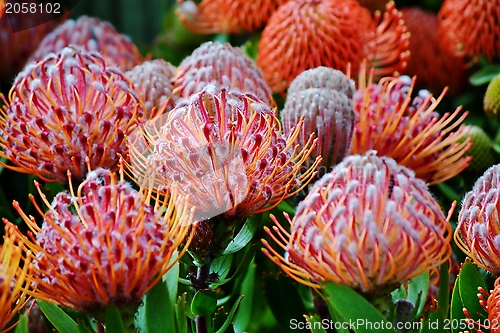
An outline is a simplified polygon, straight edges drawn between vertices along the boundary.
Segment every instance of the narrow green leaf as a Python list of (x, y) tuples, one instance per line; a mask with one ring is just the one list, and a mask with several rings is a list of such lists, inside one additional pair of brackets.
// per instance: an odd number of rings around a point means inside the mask
[(241, 294), (245, 296), (245, 299), (241, 305), (239, 310), (235, 317), (234, 324), (233, 324), (235, 332), (244, 332), (248, 330), (248, 326), (251, 320), (252, 316), (253, 300), (255, 277), (255, 270), (256, 272), (254, 261), (249, 265), (247, 273), (242, 283), (241, 288)]
[(386, 318), (372, 305), (363, 297), (349, 287), (344, 285), (340, 285), (330, 282), (325, 285), (325, 294), (328, 296), (326, 301), (330, 304), (331, 308), (335, 309), (345, 320), (356, 323), (352, 328), (356, 333), (373, 332), (375, 328), (377, 332), (386, 332), (395, 333), (392, 323), (388, 322)]
[(445, 319), (445, 315), (441, 309), (439, 309), (430, 313), (428, 319), (423, 321), (420, 329), (420, 333), (446, 333), (450, 331), (450, 319)]
[(28, 321), (29, 315), (28, 313), (23, 313), (25, 314), (21, 315), (18, 323), (15, 330), (15, 333), (28, 333), (29, 331)]
[(146, 333), (155, 333), (174, 332), (175, 330), (174, 311), (175, 313), (174, 304), (171, 300), (166, 282), (161, 281), (150, 290), (146, 295), (144, 299), (144, 321), (141, 325), (141, 332)]
[(187, 309), (186, 307), (187, 303), (186, 299), (187, 297), (187, 293), (183, 293), (180, 297), (179, 295), (175, 308), (176, 308), (175, 314), (176, 312), (176, 326), (177, 330), (176, 331), (177, 333), (181, 333), (188, 332), (187, 315)]
[(222, 254), (225, 255), (237, 252), (246, 246), (251, 240), (257, 231), (261, 221), (261, 214), (255, 214), (248, 218), (238, 233), (234, 238), (228, 245)]
[(317, 316), (312, 316), (304, 315), (305, 318), (307, 322), (308, 322), (312, 333), (327, 333), (327, 332), (323, 327), (323, 325), (321, 319), (316, 315)]
[(213, 260), (210, 267), (210, 272), (213, 273), (217, 273), (219, 279), (225, 279), (227, 276), (231, 268), (233, 254), (228, 254), (230, 255), (224, 255)]
[(37, 304), (38, 304), (41, 310), (52, 325), (56, 328), (58, 332), (63, 333), (78, 333), (77, 323), (60, 308), (56, 305), (41, 300), (37, 300)]
[(105, 320), (106, 333), (125, 333), (124, 323), (122, 321), (121, 315), (119, 310), (113, 305), (108, 305), (106, 309)]
[(242, 294), (236, 301), (229, 313), (227, 318), (222, 326), (215, 332), (218, 333), (224, 333), (229, 327), (231, 323), (235, 313), (239, 305), (244, 297)]
[(258, 248), (258, 247), (253, 244), (248, 244), (243, 256), (240, 261), (235, 259), (237, 266), (235, 271), (231, 277), (224, 279), (220, 279), (211, 283), (210, 284), (210, 288), (215, 289), (220, 286), (227, 283), (232, 280), (244, 273), (248, 267), (248, 266), (253, 259)]
[(489, 65), (479, 70), (471, 75), (469, 79), (472, 85), (477, 86), (489, 83), (493, 78), (499, 74), (500, 74), (500, 65), (496, 64), (492, 64), (494, 65)]
[(425, 272), (410, 280), (408, 287), (408, 299), (416, 308), (415, 318), (419, 318), (423, 311), (428, 294), (429, 286), (429, 272)]
[(195, 294), (191, 303), (191, 312), (195, 315), (202, 316), (211, 314), (215, 312), (217, 305), (217, 301), (216, 292), (209, 290), (198, 290)]
[(93, 333), (93, 331), (86, 325), (85, 321), (81, 319), (77, 319), (77, 324), (78, 332), (81, 333)]
[[(327, 302), (327, 305), (328, 307), (334, 323), (345, 323), (346, 321), (335, 309), (330, 306), (332, 305)], [(337, 325), (336, 331), (338, 332), (336, 333), (350, 333), (350, 331), (348, 327), (344, 325)]]
[[(459, 285), (460, 275), (456, 278), (451, 299), (450, 316), (450, 320), (454, 322), (455, 321), (462, 321), (466, 319), (465, 314), (464, 316), (463, 309), (464, 307), (460, 296)], [(454, 333), (458, 333), (461, 331), (458, 329), (453, 329), (452, 327), (451, 332)]]

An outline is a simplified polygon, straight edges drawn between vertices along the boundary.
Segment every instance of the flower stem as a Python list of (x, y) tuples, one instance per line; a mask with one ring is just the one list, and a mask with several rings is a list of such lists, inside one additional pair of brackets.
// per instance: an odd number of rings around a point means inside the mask
[[(210, 270), (210, 266), (211, 260), (207, 260), (202, 267), (198, 267), (197, 272), (196, 279), (196, 283), (195, 287), (197, 291), (209, 288), (207, 281), (209, 276)], [(202, 316), (196, 316), (195, 319), (196, 333), (208, 333), (208, 326), (207, 315)]]

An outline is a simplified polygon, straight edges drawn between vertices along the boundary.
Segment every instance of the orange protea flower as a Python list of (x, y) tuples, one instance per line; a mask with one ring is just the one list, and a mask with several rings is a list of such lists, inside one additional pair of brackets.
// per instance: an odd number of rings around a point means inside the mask
[(206, 42), (198, 48), (189, 56), (182, 61), (177, 70), (174, 85), (174, 98), (186, 98), (203, 90), (206, 86), (210, 84), (220, 88), (239, 91), (245, 93), (251, 93), (269, 105), (274, 105), (274, 102), (271, 91), (264, 79), (262, 72), (257, 66), (254, 61), (244, 54), (239, 47), (234, 47), (227, 43), (223, 44), (216, 42)]
[(439, 31), (442, 43), (452, 54), (459, 56), (465, 56), (472, 59), (485, 55), (490, 62), (500, 55), (500, 2), (497, 0), (486, 1), (480, 0), (445, 0), (442, 5), (438, 14), (439, 24)]
[(0, 157), (7, 158), (17, 166), (8, 166), (19, 172), (35, 174), (47, 181), (67, 182), (67, 170), (71, 170), (73, 178), (83, 179), (87, 170), (85, 159), (89, 157), (92, 170), (98, 167), (116, 168), (118, 161), (118, 153), (124, 153), (126, 149), (125, 136), (135, 126), (137, 119), (143, 115), (143, 105), (131, 82), (116, 68), (108, 65), (102, 56), (94, 52), (88, 52), (78, 48), (65, 48), (56, 54), (51, 54), (39, 62), (28, 65), (17, 77), (9, 94), (9, 101), (0, 114), (0, 145), (4, 151), (0, 153)]
[(440, 91), (448, 85), (450, 93), (457, 94), (466, 85), (466, 65), (463, 57), (458, 57), (450, 56), (443, 47), (439, 38), (438, 29), (438, 20), (436, 14), (425, 11), (417, 7), (402, 8), (403, 18), (405, 23), (410, 34), (410, 44), (409, 46), (411, 55), (408, 61), (408, 67), (402, 72), (411, 76), (416, 75), (418, 79), (417, 84), (419, 88), (424, 88), (434, 92)]
[(500, 165), (496, 165), (489, 168), (476, 182), (472, 190), (465, 195), (459, 216), (457, 229), (454, 234), (456, 243), (462, 251), (474, 260), (474, 262), (482, 268), (498, 275), (500, 274), (500, 225), (498, 205), (499, 200), (500, 180)]
[(181, 193), (190, 194), (190, 204), (196, 208), (195, 216), (197, 220), (205, 220), (222, 214), (228, 219), (234, 220), (271, 209), (287, 198), (301, 190), (314, 175), (313, 171), (319, 162), (314, 163), (299, 176), (299, 170), (314, 146), (311, 138), (301, 147), (295, 143), (301, 124), (287, 136), (283, 135), (280, 123), (272, 109), (265, 103), (250, 95), (224, 90), (215, 90), (208, 88), (177, 105), (173, 110), (154, 123), (150, 123), (132, 142), (131, 153), (131, 172), (140, 183), (149, 180), (156, 191), (163, 195), (168, 194), (168, 188), (175, 184), (179, 186)]
[[(33, 233), (29, 238), (18, 233), (23, 239), (27, 248), (33, 252), (35, 258), (29, 267), (36, 288), (31, 292), (34, 297), (99, 317), (100, 320), (106, 307), (111, 304), (124, 311), (130, 310), (134, 314), (144, 294), (153, 287), (184, 253), (185, 248), (181, 249), (177, 258), (171, 262), (173, 256), (183, 242), (189, 244), (192, 234), (191, 215), (186, 214), (185, 199), (173, 196), (171, 200), (162, 204), (156, 202), (154, 207), (150, 205), (150, 191), (135, 191), (131, 185), (123, 180), (123, 172), (119, 175), (100, 168), (88, 173), (86, 179), (75, 192), (70, 184), (70, 191), (58, 193), (51, 205), (40, 189), (40, 185), (35, 182), (42, 200), (49, 209), (43, 216), (43, 224), (39, 228), (33, 216), (27, 216), (16, 201), (14, 206)], [(36, 203), (34, 196), (29, 197), (40, 213), (42, 210)], [(4, 219), (8, 226), (14, 226)]]
[(467, 114), (466, 112), (459, 116), (461, 108), (457, 108), (453, 114), (447, 113), (441, 117), (435, 110), (445, 93), (445, 89), (436, 100), (428, 91), (421, 90), (416, 98), (411, 97), (416, 80), (405, 76), (395, 78), (391, 77), (384, 78), (377, 84), (373, 84), (372, 71), (367, 82), (365, 68), (360, 72), (358, 89), (354, 95), (354, 109), (357, 115), (356, 127), (351, 147), (351, 154), (362, 154), (370, 150), (376, 150), (379, 156), (388, 156), (393, 158), (400, 164), (414, 170), (418, 177), (432, 184), (442, 182), (457, 175), (469, 165), (470, 157), (463, 157), (471, 146), (469, 138), (458, 142), (466, 136), (470, 128), (462, 124)]
[[(3, 245), (0, 246), (0, 330), (4, 329), (7, 331), (13, 327), (6, 327), (12, 319), (25, 305), (28, 299), (26, 292), (30, 286), (31, 278), (28, 274), (28, 269), (31, 259), (31, 254), (29, 251), (23, 259), (23, 244), (19, 237), (13, 232), (11, 227), (7, 226), (5, 229), (5, 235), (3, 238)], [(23, 261), (23, 265), (19, 264)]]
[(500, 333), (500, 278), (496, 278), (494, 285), (494, 289), (488, 293), (484, 288), (478, 287), (479, 292), (477, 295), (480, 304), (482, 308), (486, 311), (487, 315), (487, 319), (477, 320), (472, 319), (468, 310), (469, 309), (464, 308), (463, 311), (466, 317), (469, 319), (467, 323), (469, 329), (471, 328), (478, 333), (490, 332), (491, 333)]
[(168, 112), (175, 106), (172, 100), (173, 82), (173, 78), (176, 71), (176, 67), (169, 63), (161, 59), (147, 61), (137, 66), (124, 74), (129, 78), (140, 93), (146, 109), (146, 118), (149, 118), (158, 112)]
[(198, 4), (191, 0), (186, 1), (182, 0), (177, 0), (179, 7), (177, 13), (181, 21), (186, 27), (190, 31), (201, 34), (227, 33), (227, 34), (247, 32), (252, 32), (263, 27), (273, 12), (282, 4), (287, 2), (287, 0), (255, 0), (251, 1), (243, 0), (203, 0)]
[(264, 253), (296, 281), (315, 288), (328, 281), (346, 285), (364, 292), (387, 292), (421, 273), (438, 267), (450, 257), (452, 250), (450, 242), (452, 230), (449, 220), (451, 213), (446, 218), (424, 182), (416, 177), (413, 171), (397, 164), (392, 158), (376, 156), (374, 151), (364, 155), (348, 156), (315, 184), (306, 197), (298, 206), (292, 221), (285, 212), (285, 217), (290, 224), (290, 233), (272, 216), (276, 226), (264, 229), (286, 254), (282, 255), (264, 240)]
[(374, 19), (367, 8), (362, 7), (357, 0), (291, 0), (277, 9), (263, 31), (259, 44), (257, 63), (263, 70), (265, 78), (273, 92), (284, 92), (292, 80), (304, 70), (322, 66), (330, 67), (344, 71), (349, 63), (356, 73), (362, 60), (366, 58), (377, 68), (376, 74), (384, 75), (404, 68), (407, 56), (408, 38), (400, 13), (395, 8), (394, 2), (388, 3), (385, 15), (377, 13)]
[(70, 45), (77, 45), (89, 51), (97, 51), (114, 65), (118, 67), (124, 72), (143, 62), (144, 60), (137, 47), (128, 37), (118, 33), (112, 25), (107, 22), (103, 22), (96, 18), (83, 16), (76, 20), (69, 20), (57, 28), (43, 39), (37, 49), (30, 58), (30, 61), (40, 61), (48, 54), (52, 52), (57, 52)]

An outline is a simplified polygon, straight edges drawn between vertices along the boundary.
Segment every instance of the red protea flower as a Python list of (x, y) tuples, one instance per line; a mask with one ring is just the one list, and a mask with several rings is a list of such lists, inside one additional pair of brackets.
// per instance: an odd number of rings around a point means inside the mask
[(306, 70), (295, 78), (291, 83), (284, 108), (280, 113), (285, 134), (290, 135), (295, 129), (297, 123), (304, 119), (297, 141), (300, 145), (305, 145), (309, 140), (311, 134), (318, 138), (316, 148), (307, 159), (306, 164), (313, 164), (317, 157), (322, 157), (321, 169), (319, 173), (321, 175), (329, 171), (331, 167), (342, 160), (349, 150), (354, 128), (355, 116), (353, 109), (352, 95), (355, 87), (354, 81), (350, 79), (340, 71), (325, 67), (319, 67), (314, 69)]
[(14, 326), (6, 327), (13, 318), (25, 305), (28, 299), (26, 291), (31, 287), (31, 277), (28, 273), (28, 267), (32, 257), (30, 252), (23, 254), (23, 244), (19, 237), (13, 232), (11, 227), (7, 226), (5, 229), (5, 235), (3, 238), (3, 243), (0, 247), (0, 329), (5, 329), (1, 332), (7, 331)]
[(364, 156), (348, 156), (315, 184), (306, 197), (298, 206), (293, 221), (285, 214), (290, 226), (290, 233), (272, 216), (276, 227), (264, 229), (285, 252), (284, 256), (275, 250), (264, 240), (265, 254), (291, 277), (301, 283), (316, 288), (329, 281), (350, 286), (365, 292), (387, 292), (421, 273), (438, 267), (450, 257), (452, 250), (450, 245), (452, 228), (445, 216), (423, 181), (416, 178), (410, 169), (399, 165), (391, 158), (377, 156), (372, 152)]
[(479, 292), (477, 295), (479, 303), (486, 312), (488, 317), (479, 321), (472, 319), (468, 310), (469, 309), (464, 308), (463, 311), (468, 320), (467, 324), (469, 329), (472, 328), (478, 333), (484, 333), (486, 329), (486, 331), (493, 333), (500, 333), (500, 278), (496, 278), (494, 285), (494, 289), (488, 293), (484, 288), (478, 287)]
[(497, 275), (500, 274), (500, 223), (498, 206), (500, 185), (500, 165), (496, 165), (489, 168), (476, 182), (472, 190), (465, 195), (459, 217), (458, 221), (459, 223), (455, 232), (455, 240), (459, 248), (466, 254), (474, 260), (474, 262), (482, 268), (491, 272)]
[(252, 93), (267, 104), (274, 104), (271, 91), (264, 79), (261, 71), (251, 59), (242, 53), (240, 48), (234, 47), (227, 43), (223, 44), (216, 42), (206, 42), (199, 47), (189, 56), (184, 59), (178, 67), (174, 85), (174, 98), (186, 98), (201, 91), (209, 84), (230, 90), (236, 90), (245, 93)]
[[(36, 287), (31, 293), (34, 297), (96, 316), (101, 320), (106, 307), (112, 304), (126, 313), (128, 309), (132, 315), (139, 305), (144, 294), (153, 287), (184, 253), (185, 249), (181, 249), (177, 259), (171, 262), (172, 257), (182, 242), (188, 244), (192, 236), (190, 215), (186, 214), (185, 200), (179, 197), (171, 200), (162, 204), (156, 202), (154, 207), (150, 205), (150, 191), (135, 191), (131, 185), (123, 180), (123, 172), (119, 177), (114, 173), (100, 168), (87, 174), (87, 178), (78, 188), (76, 192), (70, 186), (70, 191), (59, 193), (50, 204), (40, 189), (40, 184), (35, 183), (43, 201), (49, 209), (43, 216), (42, 227), (38, 226), (34, 218), (26, 216), (16, 201), (14, 206), (33, 233), (31, 238), (23, 236), (26, 247), (33, 252), (35, 258), (29, 268)], [(38, 210), (41, 211), (32, 195), (32, 201)]]
[(263, 27), (273, 12), (282, 4), (287, 2), (287, 0), (256, 0), (252, 1), (240, 0), (202, 0), (198, 5), (193, 1), (176, 0), (180, 7), (177, 12), (181, 21), (186, 27), (190, 31), (201, 34), (225, 33), (229, 34), (233, 33), (252, 32)]
[(457, 56), (465, 56), (473, 59), (485, 55), (490, 62), (500, 55), (500, 2), (497, 0), (488, 1), (478, 0), (445, 0), (442, 5), (438, 14), (439, 24), (439, 31), (442, 43), (451, 53)]
[(77, 21), (69, 20), (57, 28), (43, 39), (38, 48), (30, 58), (30, 61), (40, 61), (48, 54), (52, 52), (57, 52), (70, 45), (77, 45), (89, 51), (97, 51), (114, 65), (118, 67), (124, 72), (143, 62), (144, 60), (136, 45), (126, 36), (119, 34), (111, 24), (107, 22), (103, 22), (96, 18), (82, 16)]
[(67, 182), (67, 170), (71, 170), (73, 177), (83, 179), (87, 170), (86, 158), (92, 170), (98, 167), (117, 168), (118, 154), (126, 152), (125, 135), (133, 129), (138, 118), (143, 116), (143, 105), (131, 82), (116, 68), (108, 65), (104, 58), (97, 53), (75, 48), (65, 48), (56, 54), (51, 54), (38, 63), (31, 63), (18, 75), (9, 94), (9, 101), (0, 114), (0, 145), (4, 151), (0, 153), (1, 157), (9, 159), (16, 166), (7, 166), (19, 172), (35, 174), (47, 181)]
[(265, 78), (273, 92), (284, 92), (292, 80), (303, 71), (320, 66), (330, 67), (344, 71), (350, 62), (353, 70), (357, 73), (361, 61), (366, 58), (377, 68), (377, 74), (384, 75), (404, 68), (407, 56), (408, 38), (400, 13), (396, 10), (393, 2), (389, 3), (383, 16), (378, 13), (374, 19), (367, 8), (362, 7), (357, 0), (292, 0), (281, 6), (271, 17), (262, 34), (259, 44), (257, 63), (263, 70)]
[(146, 108), (146, 118), (150, 118), (159, 112), (168, 112), (173, 108), (174, 104), (172, 100), (173, 82), (173, 78), (176, 71), (176, 67), (161, 59), (143, 62), (124, 74), (131, 80), (138, 91), (140, 92)]
[(469, 139), (458, 142), (465, 138), (470, 128), (462, 124), (467, 114), (460, 115), (461, 109), (457, 108), (452, 114), (446, 113), (441, 117), (435, 110), (445, 93), (445, 89), (436, 100), (428, 91), (421, 90), (416, 98), (411, 98), (416, 79), (405, 76), (395, 78), (391, 77), (384, 78), (377, 84), (373, 84), (371, 74), (367, 84), (365, 69), (361, 69), (358, 89), (354, 95), (354, 109), (356, 113), (356, 127), (351, 147), (351, 154), (362, 154), (370, 150), (376, 150), (379, 156), (388, 156), (394, 159), (400, 164), (414, 170), (418, 177), (432, 184), (442, 182), (457, 175), (469, 165), (470, 157), (463, 157), (471, 145)]
[(417, 7), (409, 7), (401, 9), (404, 21), (410, 34), (410, 43), (409, 47), (411, 55), (408, 61), (408, 67), (402, 72), (411, 76), (416, 75), (418, 80), (417, 83), (419, 88), (424, 88), (434, 92), (440, 91), (447, 86), (452, 94), (457, 94), (466, 85), (466, 65), (463, 57), (458, 57), (450, 56), (441, 43), (438, 32), (438, 20), (436, 14), (425, 11)]

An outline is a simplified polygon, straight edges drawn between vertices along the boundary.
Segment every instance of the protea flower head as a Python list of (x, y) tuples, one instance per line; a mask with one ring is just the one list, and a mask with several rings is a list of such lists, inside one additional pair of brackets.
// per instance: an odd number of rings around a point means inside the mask
[(401, 10), (405, 24), (410, 34), (410, 42), (409, 47), (411, 56), (409, 58), (407, 67), (403, 71), (403, 73), (411, 76), (416, 75), (418, 80), (417, 85), (418, 88), (427, 89), (435, 93), (441, 91), (447, 86), (449, 87), (449, 92), (453, 94), (459, 93), (466, 84), (466, 65), (463, 57), (451, 56), (443, 46), (440, 40), (438, 30), (438, 22), (437, 15), (433, 13), (427, 12), (418, 7), (406, 7)]
[(496, 0), (492, 1), (474, 0), (445, 0), (442, 5), (438, 13), (439, 25), (439, 34), (444, 47), (451, 53), (458, 56), (464, 56), (472, 59), (484, 56), (491, 62), (494, 58), (498, 58), (500, 54), (500, 28), (498, 19), (500, 16), (500, 3)]
[(475, 262), (478, 266), (495, 274), (500, 274), (500, 225), (498, 205), (500, 186), (500, 165), (494, 165), (487, 170), (476, 182), (472, 190), (465, 195), (459, 215), (459, 223), (455, 232), (455, 240), (459, 248)]
[(203, 0), (197, 4), (191, 0), (177, 0), (179, 7), (177, 13), (181, 21), (186, 27), (190, 31), (201, 34), (206, 34), (223, 33), (232, 34), (246, 32), (252, 32), (263, 27), (271, 15), (279, 6), (288, 0), (256, 0), (252, 1), (240, 0)]
[(487, 88), (484, 98), (484, 110), (488, 116), (496, 120), (500, 120), (500, 75), (496, 75), (490, 82)]
[(467, 170), (469, 171), (482, 173), (496, 162), (496, 154), (493, 149), (493, 144), (492, 140), (489, 136), (481, 127), (472, 125), (468, 134), (460, 141), (464, 141), (466, 138), (471, 137), (472, 146), (466, 154), (466, 156), (470, 156), (473, 157)]
[(137, 47), (127, 36), (118, 33), (110, 23), (101, 21), (96, 18), (83, 16), (76, 20), (68, 20), (45, 37), (41, 42), (37, 49), (30, 58), (30, 62), (42, 60), (48, 53), (57, 52), (70, 45), (77, 45), (89, 51), (97, 51), (105, 58), (109, 60), (113, 65), (119, 67), (121, 71), (126, 71), (143, 62), (144, 60)]
[(173, 83), (173, 78), (176, 71), (176, 67), (169, 63), (161, 59), (147, 61), (136, 66), (125, 74), (133, 83), (136, 88), (140, 93), (146, 109), (146, 118), (149, 118), (160, 112), (168, 112), (173, 108), (174, 104), (172, 99)]
[(354, 71), (358, 71), (361, 61), (366, 59), (377, 68), (377, 75), (386, 75), (402, 69), (406, 64), (408, 41), (408, 35), (400, 14), (395, 8), (394, 2), (388, 3), (385, 14), (376, 13), (373, 18), (370, 12), (355, 0), (292, 0), (279, 7), (269, 20), (261, 35), (257, 59), (257, 64), (262, 68), (265, 78), (273, 92), (284, 92), (292, 80), (303, 71), (320, 66), (325, 66), (345, 71), (349, 63)]
[(376, 156), (374, 151), (364, 155), (348, 156), (315, 184), (306, 197), (298, 206), (293, 220), (285, 212), (285, 217), (290, 224), (290, 232), (272, 216), (276, 226), (265, 230), (286, 254), (281, 254), (265, 241), (264, 253), (291, 277), (301, 283), (316, 288), (329, 281), (350, 286), (365, 293), (387, 292), (421, 273), (438, 267), (450, 257), (452, 250), (450, 245), (452, 230), (449, 220), (451, 213), (446, 217), (423, 181), (415, 177), (414, 171), (399, 165), (391, 158)]
[(199, 47), (189, 56), (184, 59), (178, 67), (174, 85), (174, 98), (186, 98), (201, 91), (208, 85), (212, 85), (218, 88), (223, 88), (253, 94), (264, 102), (270, 105), (274, 105), (271, 91), (264, 79), (262, 72), (257, 66), (252, 59), (243, 54), (240, 48), (234, 47), (227, 43), (222, 44), (218, 42), (206, 42)]
[[(290, 135), (295, 129), (297, 123), (304, 119), (297, 141), (302, 145), (306, 144), (313, 133), (318, 139), (316, 147), (307, 160), (307, 164), (313, 164), (318, 155), (322, 157), (322, 167), (328, 170), (342, 160), (349, 150), (354, 128), (355, 116), (353, 109), (352, 95), (354, 91), (355, 82), (340, 71), (324, 67), (304, 71), (291, 82), (284, 108), (280, 113), (283, 123), (284, 134)], [(320, 171), (320, 175), (327, 172)]]
[[(181, 249), (176, 260), (170, 261), (182, 242), (188, 244), (192, 236), (191, 215), (186, 214), (185, 198), (173, 195), (169, 202), (150, 204), (151, 192), (144, 190), (134, 190), (131, 185), (123, 180), (123, 171), (118, 174), (100, 168), (88, 173), (84, 182), (75, 191), (71, 185), (70, 190), (57, 194), (51, 205), (42, 192), (39, 183), (35, 183), (43, 202), (49, 209), (43, 216), (43, 222), (41, 228), (36, 224), (35, 218), (24, 213), (17, 202), (13, 204), (34, 235), (30, 237), (23, 236), (26, 247), (33, 252), (34, 258), (30, 270), (35, 287), (32, 293), (34, 297), (92, 315), (100, 318), (108, 305), (113, 305), (127, 314), (127, 309), (134, 313), (144, 294), (153, 287), (184, 253), (185, 249)], [(37, 209), (42, 213), (33, 196), (29, 196)]]
[(87, 157), (91, 170), (100, 167), (113, 169), (117, 167), (119, 153), (123, 154), (126, 150), (125, 135), (133, 129), (138, 118), (143, 116), (143, 105), (131, 81), (115, 67), (108, 65), (104, 58), (95, 52), (88, 52), (78, 48), (65, 48), (56, 54), (50, 54), (40, 62), (28, 64), (17, 77), (9, 94), (9, 100), (0, 115), (0, 145), (3, 149), (0, 156), (8, 159), (16, 166), (7, 166), (17, 171), (35, 174), (47, 181), (67, 182), (67, 170), (71, 170), (74, 179), (83, 179), (87, 170)]
[(460, 116), (461, 108), (457, 108), (452, 114), (448, 113), (440, 116), (435, 110), (447, 91), (445, 89), (436, 100), (428, 91), (422, 90), (413, 98), (412, 94), (416, 79), (405, 76), (397, 77), (387, 77), (374, 84), (372, 74), (366, 81), (366, 70), (362, 68), (359, 78), (358, 89), (354, 95), (354, 109), (356, 113), (356, 127), (351, 147), (351, 154), (362, 154), (371, 150), (376, 150), (379, 156), (387, 156), (394, 159), (400, 164), (414, 170), (418, 177), (432, 184), (442, 182), (457, 175), (469, 165), (470, 157), (464, 157), (471, 145), (470, 138), (458, 143), (470, 131), (470, 127), (464, 125), (463, 121), (467, 115), (466, 111)]
[(24, 254), (23, 243), (17, 235), (13, 232), (11, 227), (7, 226), (5, 229), (5, 234), (3, 239), (3, 243), (0, 247), (0, 329), (7, 331), (14, 326), (7, 327), (13, 318), (25, 305), (28, 299), (27, 291), (31, 286), (31, 278), (28, 273), (28, 268), (32, 256), (30, 252)]
[(483, 319), (479, 321), (472, 319), (468, 309), (464, 308), (463, 311), (465, 315), (468, 319), (468, 329), (472, 328), (476, 333), (482, 333), (486, 330), (492, 333), (500, 333), (500, 278), (496, 278), (494, 285), (494, 289), (489, 292), (482, 287), (478, 287), (479, 291), (477, 295), (480, 306), (484, 309), (487, 314), (487, 320)]

